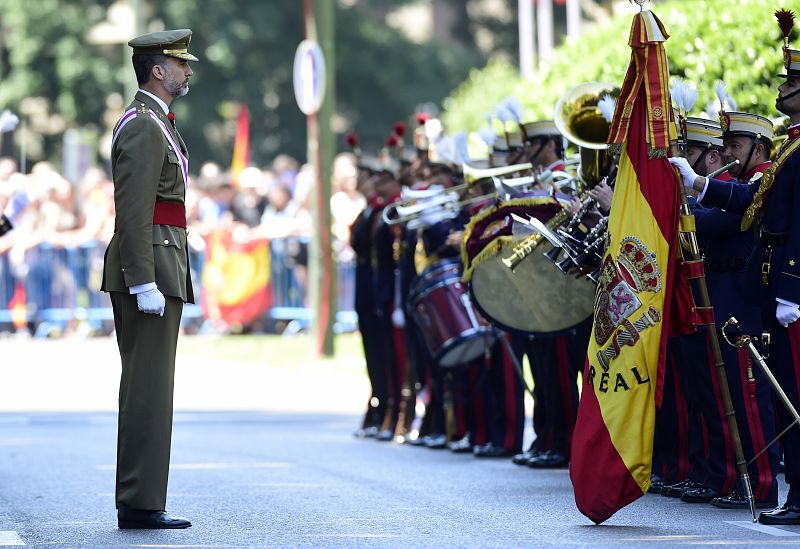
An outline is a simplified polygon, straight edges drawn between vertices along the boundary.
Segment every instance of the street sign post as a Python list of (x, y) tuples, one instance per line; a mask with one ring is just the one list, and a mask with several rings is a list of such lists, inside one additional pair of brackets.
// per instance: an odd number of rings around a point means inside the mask
[(324, 56), (320, 47), (315, 40), (306, 39), (301, 42), (297, 49), (294, 60), (293, 79), (295, 96), (298, 106), (303, 113), (310, 116), (317, 113), (324, 99), (326, 86), (326, 72)]

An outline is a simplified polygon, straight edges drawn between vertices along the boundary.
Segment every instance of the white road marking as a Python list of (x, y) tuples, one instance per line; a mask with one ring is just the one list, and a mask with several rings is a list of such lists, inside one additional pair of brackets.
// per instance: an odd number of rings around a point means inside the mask
[(749, 521), (724, 521), (724, 522), (741, 527), (752, 530), (779, 537), (785, 537), (800, 536), (800, 531), (791, 531), (772, 526), (759, 524), (760, 523), (753, 523)]
[(0, 531), (0, 546), (25, 546), (25, 544), (18, 535), (16, 531)]
[[(228, 463), (197, 463), (175, 464), (170, 464), (170, 470), (215, 470), (238, 469), (265, 469), (286, 468), (291, 466), (288, 462), (250, 462)], [(100, 464), (95, 466), (95, 469), (102, 470), (115, 470), (116, 464)]]

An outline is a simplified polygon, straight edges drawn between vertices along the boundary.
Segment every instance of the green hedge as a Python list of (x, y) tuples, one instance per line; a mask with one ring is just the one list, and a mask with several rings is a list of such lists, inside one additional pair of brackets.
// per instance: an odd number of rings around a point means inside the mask
[[(774, 106), (776, 89), (781, 80), (774, 76), (783, 72), (782, 37), (773, 15), (775, 8), (792, 6), (781, 0), (739, 0), (732, 2), (717, 0), (673, 0), (654, 5), (653, 10), (663, 23), (670, 36), (665, 45), (670, 65), (670, 74), (687, 78), (698, 86), (699, 96), (693, 115), (703, 111), (708, 103), (715, 99), (715, 81), (720, 78), (727, 83), (729, 94), (737, 101), (739, 109), (773, 118), (780, 116)], [(602, 81), (621, 85), (630, 57), (627, 41), (635, 7), (630, 11), (586, 32), (576, 41), (569, 41), (557, 48), (549, 63), (537, 71), (531, 80), (526, 81), (519, 76), (515, 68), (501, 61), (490, 62), (484, 69), (476, 70), (445, 100), (443, 118), (449, 133), (463, 130), (474, 131), (485, 123), (483, 115), (492, 111), (505, 96), (512, 95), (523, 103), (527, 119), (551, 118), (555, 102), (562, 93), (575, 85), (590, 81)], [(797, 27), (789, 44), (800, 50)]]

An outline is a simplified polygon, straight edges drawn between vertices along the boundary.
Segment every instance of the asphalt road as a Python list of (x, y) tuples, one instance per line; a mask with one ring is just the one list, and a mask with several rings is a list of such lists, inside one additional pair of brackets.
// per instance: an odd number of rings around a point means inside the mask
[[(624, 509), (602, 526), (594, 526), (575, 509), (567, 471), (538, 471), (514, 465), (507, 459), (483, 461), (472, 456), (353, 438), (357, 417), (353, 412), (273, 410), (266, 404), (259, 410), (222, 411), (223, 401), (215, 401), (214, 411), (189, 411), (204, 401), (197, 394), (176, 412), (168, 503), (168, 511), (192, 519), (194, 527), (181, 531), (118, 531), (114, 509), (115, 413), (103, 409), (104, 399), (86, 402), (84, 411), (36, 411), (36, 407), (47, 409), (46, 397), (21, 386), (17, 392), (29, 396), (26, 410), (0, 412), (0, 544), (45, 547), (529, 547), (533, 546), (620, 547), (717, 545), (751, 547), (800, 544), (800, 528), (752, 526), (747, 512), (719, 510), (706, 505), (692, 505), (650, 494)], [(258, 383), (285, 382), (279, 393), (288, 401), (304, 403), (320, 372), (313, 368), (285, 373), (265, 367), (258, 372)], [(31, 361), (28, 384), (48, 386), (33, 347), (23, 349)], [(211, 391), (220, 374), (211, 366), (196, 375), (209, 377), (204, 385)], [(342, 387), (365, 388), (340, 372)], [(0, 384), (11, 380), (4, 363), (0, 365)], [(92, 356), (104, 356), (106, 344), (95, 344)], [(0, 397), (13, 393), (6, 385), (0, 388)], [(0, 356), (8, 356), (9, 347), (0, 347)], [(47, 348), (55, 356), (70, 356)]]

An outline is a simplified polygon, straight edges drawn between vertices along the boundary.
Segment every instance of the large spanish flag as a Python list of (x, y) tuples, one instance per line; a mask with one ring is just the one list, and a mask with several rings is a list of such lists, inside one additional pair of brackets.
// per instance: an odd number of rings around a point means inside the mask
[(676, 302), (677, 293), (690, 291), (688, 284), (673, 284), (679, 266), (679, 178), (666, 158), (670, 142), (676, 137), (670, 106), (667, 59), (662, 44), (668, 36), (659, 20), (648, 10), (635, 16), (629, 42), (632, 48), (631, 61), (621, 91), (609, 139), (611, 148), (620, 152), (619, 167), (608, 226), (608, 244), (603, 261), (595, 301), (595, 319), (589, 345), (577, 421), (573, 437), (570, 473), (578, 509), (595, 523), (604, 522), (618, 510), (645, 494), (650, 484), (656, 405), (660, 398), (667, 338), (672, 322), (671, 304), (692, 303), (684, 292)]

